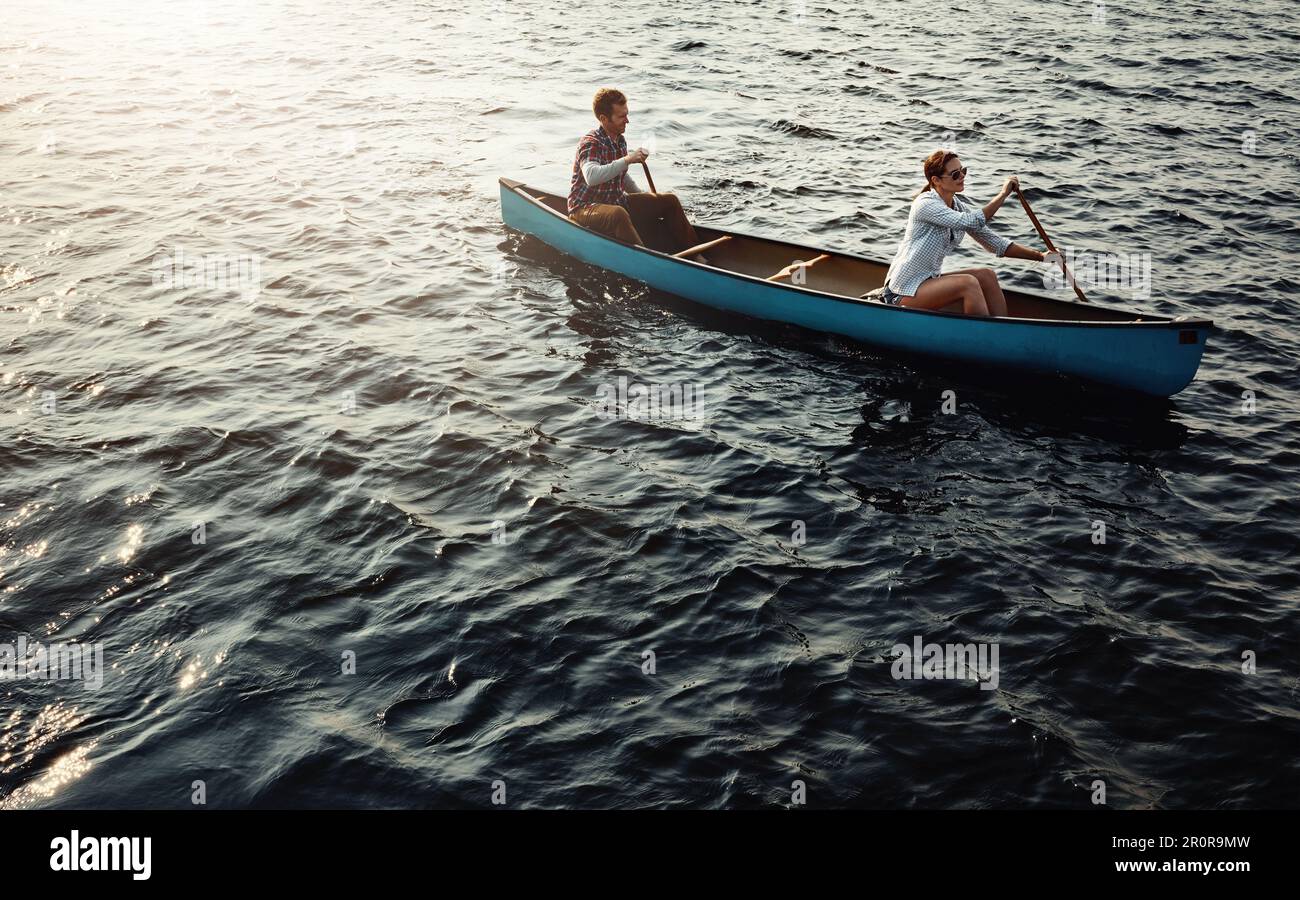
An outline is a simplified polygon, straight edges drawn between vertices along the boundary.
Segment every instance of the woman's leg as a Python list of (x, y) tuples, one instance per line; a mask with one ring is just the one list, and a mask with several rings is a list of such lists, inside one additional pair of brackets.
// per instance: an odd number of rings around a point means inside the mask
[(906, 307), (935, 310), (941, 309), (957, 301), (961, 301), (966, 315), (989, 316), (989, 310), (980, 284), (974, 275), (953, 273), (929, 278), (921, 284), (914, 296), (902, 298), (901, 305)]
[(955, 270), (952, 274), (969, 274), (975, 276), (979, 282), (991, 315), (997, 317), (1003, 317), (1007, 315), (1007, 302), (996, 273), (992, 268), (983, 267)]

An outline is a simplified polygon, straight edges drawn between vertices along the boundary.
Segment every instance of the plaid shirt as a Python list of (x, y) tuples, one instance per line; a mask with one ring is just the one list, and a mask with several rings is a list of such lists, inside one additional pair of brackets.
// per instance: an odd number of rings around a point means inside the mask
[(587, 185), (580, 167), (587, 162), (593, 162), (602, 165), (614, 162), (627, 154), (626, 139), (621, 135), (616, 139), (611, 138), (601, 126), (583, 136), (578, 146), (573, 167), (567, 206), (569, 215), (584, 206), (599, 203), (627, 206), (626, 193), (622, 175), (594, 187)]

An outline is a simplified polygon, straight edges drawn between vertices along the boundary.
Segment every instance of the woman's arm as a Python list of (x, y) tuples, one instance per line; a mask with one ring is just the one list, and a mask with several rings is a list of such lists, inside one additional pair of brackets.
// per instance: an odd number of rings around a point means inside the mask
[(1007, 257), (1031, 260), (1041, 262), (1045, 260), (1045, 255), (1044, 253), (1013, 242), (1008, 248), (1004, 255)]
[(984, 249), (998, 257), (1009, 255), (1010, 248), (1014, 246), (1012, 241), (995, 233), (992, 229), (985, 225), (977, 228), (969, 229), (968, 232)]
[(951, 208), (933, 191), (926, 191), (917, 198), (916, 216), (919, 221), (951, 229), (971, 230), (983, 227), (995, 215), (1012, 191), (1018, 187), (1018, 181), (1012, 176), (1004, 184), (1000, 193), (981, 210), (971, 209), (959, 212)]
[(1019, 191), (1018, 177), (1012, 176), (1005, 181), (999, 194), (983, 208), (985, 223), (993, 217), (1013, 191)]

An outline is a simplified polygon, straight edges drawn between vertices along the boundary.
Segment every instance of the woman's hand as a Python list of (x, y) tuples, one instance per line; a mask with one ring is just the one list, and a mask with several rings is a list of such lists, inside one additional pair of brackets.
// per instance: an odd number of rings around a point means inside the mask
[(1020, 188), (1018, 177), (1012, 176), (1006, 179), (1001, 192), (1004, 197), (1008, 197), (1013, 193), (1018, 193)]

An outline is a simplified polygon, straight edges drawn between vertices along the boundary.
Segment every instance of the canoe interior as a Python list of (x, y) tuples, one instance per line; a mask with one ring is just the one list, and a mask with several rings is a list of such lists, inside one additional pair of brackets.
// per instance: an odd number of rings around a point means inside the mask
[[(809, 261), (825, 252), (831, 257), (806, 268), (803, 286), (815, 291), (854, 298), (882, 286), (888, 268), (886, 264), (854, 256), (751, 236), (695, 224), (701, 243), (725, 236), (732, 238), (705, 253), (708, 266), (765, 279), (796, 261)], [(1004, 288), (1010, 317), (1051, 321), (1168, 322), (1165, 317), (1037, 296)], [(684, 249), (671, 245), (660, 222), (633, 220), (647, 247), (671, 254)], [(567, 198), (520, 184), (519, 189), (567, 219)], [(945, 312), (961, 312), (960, 303), (943, 308)]]

